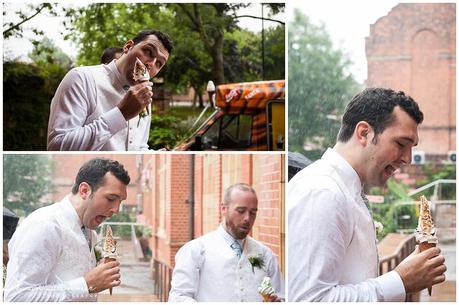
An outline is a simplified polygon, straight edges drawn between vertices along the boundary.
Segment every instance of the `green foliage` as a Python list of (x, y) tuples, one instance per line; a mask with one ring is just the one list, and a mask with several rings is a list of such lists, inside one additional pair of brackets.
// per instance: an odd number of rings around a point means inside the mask
[(24, 155), (20, 154), (10, 155), (6, 154), (3, 158), (3, 202), (5, 206), (19, 216), (26, 216), (36, 209), (43, 206), (51, 204), (53, 202), (47, 202), (43, 197), (52, 191), (52, 179), (51, 175), (53, 166), (51, 158), (47, 155)]
[(42, 65), (19, 63), (21, 62), (5, 62), (3, 66), (3, 77), (4, 99), (3, 103), (4, 121), (4, 150), (46, 150), (46, 146), (47, 126), (49, 114), (49, 107), (51, 100), (58, 85), (67, 71), (67, 69), (57, 64), (49, 63)]
[[(294, 93), (289, 95), (289, 150), (301, 152), (313, 160), (318, 158), (326, 148), (334, 144), (340, 124), (340, 117), (346, 104), (354, 94), (359, 91), (360, 87), (349, 72), (350, 62), (346, 54), (340, 50), (334, 49), (330, 38), (323, 26), (317, 26), (311, 23), (308, 17), (296, 10), (293, 22), (289, 23), (289, 39), (288, 43), (289, 57), (289, 92)], [(309, 146), (308, 151), (302, 151), (305, 141)]]
[(408, 195), (408, 186), (400, 182), (398, 182), (390, 178), (387, 183), (387, 189), (385, 190), (376, 186), (370, 190), (370, 194), (375, 195), (385, 195), (385, 202), (381, 204), (373, 204), (371, 207), (374, 220), (382, 223), (384, 227), (382, 232), (378, 233), (378, 238), (382, 238), (390, 232), (395, 232), (398, 230), (409, 230), (414, 229), (417, 224), (416, 206), (412, 205), (405, 205), (412, 200)]
[(265, 37), (265, 79), (270, 80), (285, 79), (285, 26), (281, 25), (275, 28), (271, 28), (266, 30)]
[(57, 65), (67, 69), (68, 71), (72, 66), (72, 62), (71, 58), (55, 45), (53, 41), (46, 37), (45, 37), (40, 41), (33, 41), (34, 47), (33, 52), (29, 53), (29, 57), (37, 64), (42, 66), (51, 65)]
[(172, 149), (180, 140), (186, 136), (187, 129), (184, 123), (178, 118), (169, 114), (164, 115), (152, 115), (152, 119), (151, 126), (148, 143), (150, 147), (156, 150), (167, 147)]

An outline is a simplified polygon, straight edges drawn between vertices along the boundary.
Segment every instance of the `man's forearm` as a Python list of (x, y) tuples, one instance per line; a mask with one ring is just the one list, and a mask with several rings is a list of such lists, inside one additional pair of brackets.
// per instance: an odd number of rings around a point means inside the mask
[[(26, 285), (5, 288), (5, 301), (12, 302), (54, 302), (77, 301), (81, 301), (86, 300), (91, 297), (88, 291), (84, 278), (78, 278), (73, 280), (64, 282), (59, 284), (49, 285), (33, 285), (33, 283)], [(93, 295), (94, 299), (97, 296)], [(24, 281), (20, 282), (24, 284)]]
[(96, 151), (101, 150), (104, 145), (110, 140), (112, 136), (126, 126), (126, 122), (120, 119), (120, 112), (115, 108), (104, 114), (98, 119), (84, 126), (76, 126), (64, 129), (58, 126), (53, 128), (48, 135), (48, 150), (79, 151)]

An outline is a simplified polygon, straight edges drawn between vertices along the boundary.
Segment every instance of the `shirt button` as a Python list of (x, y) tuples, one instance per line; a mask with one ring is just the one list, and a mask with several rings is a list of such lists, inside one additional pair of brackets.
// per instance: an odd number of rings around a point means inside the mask
[(132, 141), (129, 141), (130, 144), (132, 144)]

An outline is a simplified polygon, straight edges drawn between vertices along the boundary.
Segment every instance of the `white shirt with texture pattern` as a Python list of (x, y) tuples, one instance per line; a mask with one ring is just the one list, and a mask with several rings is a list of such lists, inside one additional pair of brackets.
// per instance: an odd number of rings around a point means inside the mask
[(358, 174), (342, 156), (332, 149), (328, 149), (319, 161), (313, 163), (294, 176), (289, 183), (287, 200), (288, 210), (288, 301), (363, 301), (367, 302), (382, 301), (405, 301), (405, 291), (403, 282), (395, 270), (378, 277), (378, 262), (375, 232), (371, 215), (361, 196), (362, 186)]
[(68, 72), (57, 89), (51, 103), (49, 120), (47, 150), (76, 151), (131, 151), (148, 150), (148, 139), (151, 122), (151, 117), (147, 115), (141, 118), (137, 116), (127, 122), (117, 106), (126, 93), (124, 87), (127, 83), (126, 79), (118, 70), (114, 61), (106, 65), (87, 66), (75, 68)]
[(97, 237), (94, 232), (90, 231), (92, 235), (91, 252), (81, 228), (82, 224), (74, 208), (66, 196), (62, 201), (39, 209), (30, 214), (18, 227), (8, 245), (10, 258), (7, 269), (7, 277), (4, 292), (5, 301), (28, 302), (96, 301), (96, 295), (88, 293), (88, 288), (83, 276), (97, 265), (93, 248)]

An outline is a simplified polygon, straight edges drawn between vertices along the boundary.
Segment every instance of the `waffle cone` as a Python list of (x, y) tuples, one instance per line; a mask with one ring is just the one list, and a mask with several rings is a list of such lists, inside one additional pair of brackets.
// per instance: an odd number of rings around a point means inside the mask
[(271, 294), (261, 294), (263, 298), (263, 302), (270, 302), (270, 300)]
[[(419, 246), (420, 252), (426, 251), (426, 250), (437, 246), (436, 245), (435, 243), (422, 242), (424, 243), (420, 243)], [(429, 296), (431, 296), (432, 292), (432, 287), (431, 285), (428, 289)]]
[[(105, 257), (104, 258), (103, 264), (104, 262), (104, 264), (112, 261), (116, 261), (116, 259), (115, 258)], [(112, 294), (113, 288), (109, 288), (109, 292), (111, 296)]]

